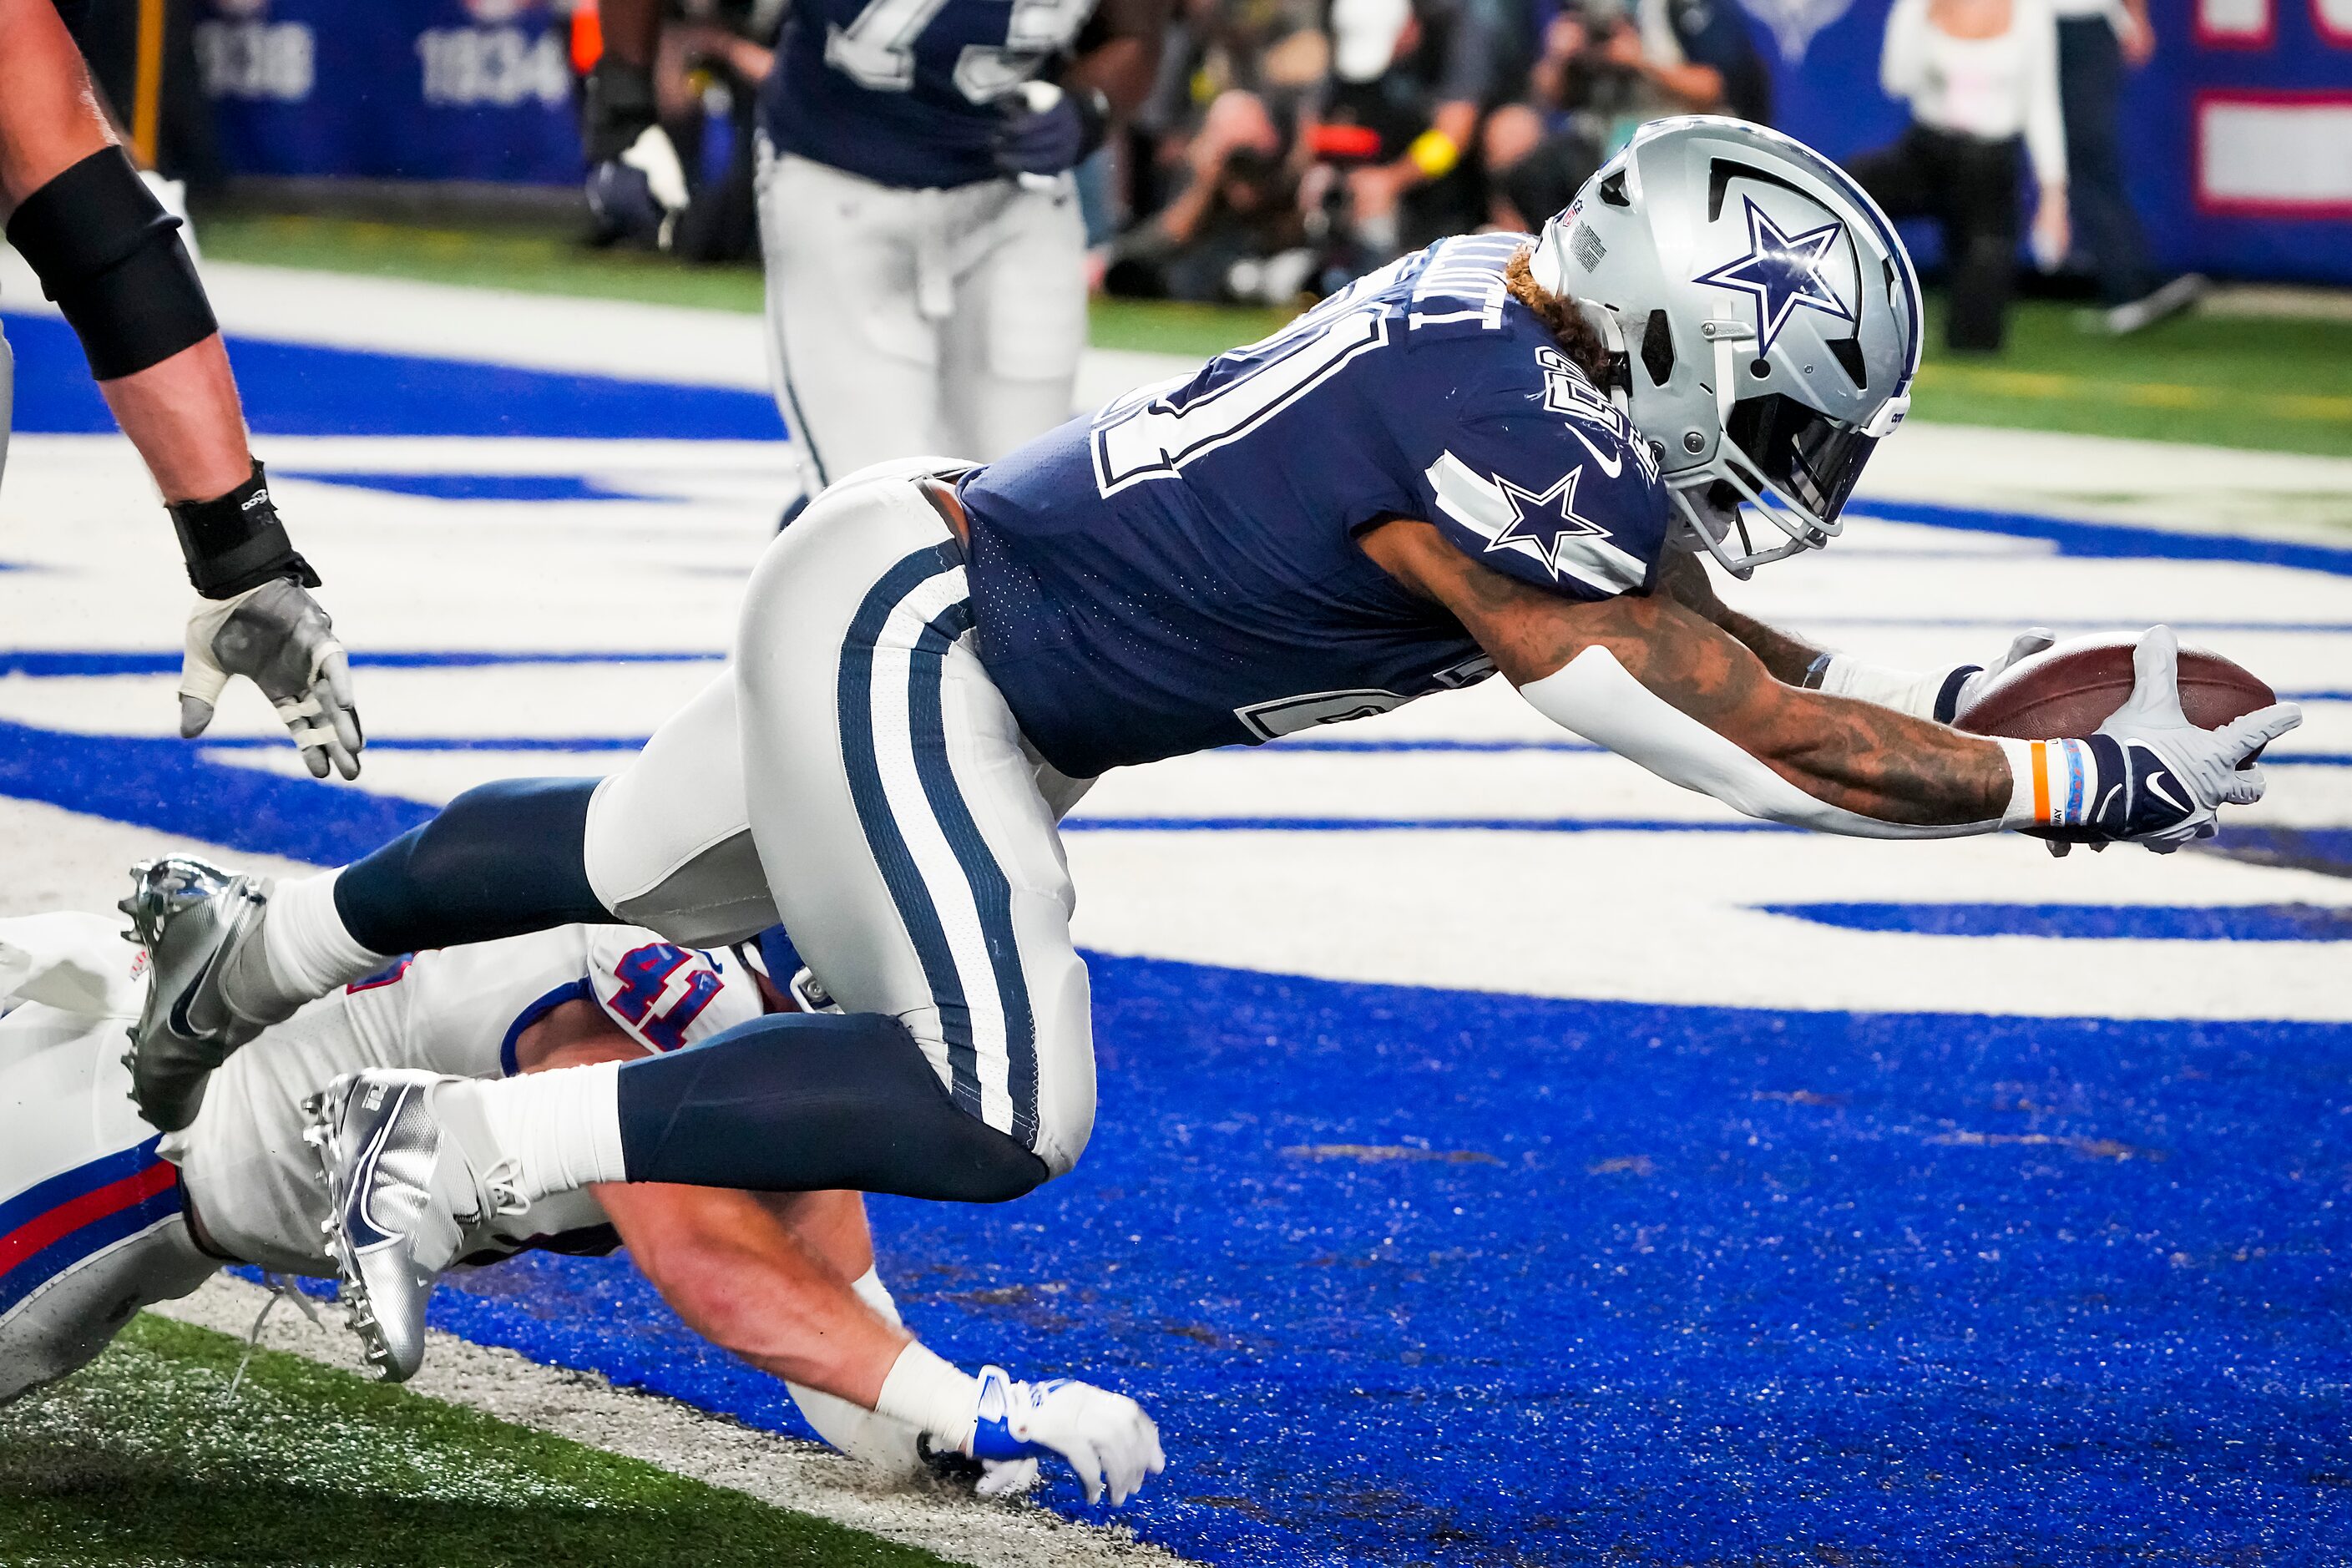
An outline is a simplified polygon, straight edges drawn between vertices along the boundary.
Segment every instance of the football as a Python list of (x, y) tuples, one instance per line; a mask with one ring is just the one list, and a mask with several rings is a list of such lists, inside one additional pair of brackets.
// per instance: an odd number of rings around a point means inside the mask
[[(2024, 739), (2088, 736), (2128, 700), (2134, 686), (2134, 635), (2097, 634), (2064, 640), (2004, 671), (1955, 717), (1955, 726), (1975, 733)], [(2276, 701), (2273, 689), (2245, 668), (2214, 652), (2183, 644), (2179, 654), (2179, 689), (2185, 717), (2201, 729), (2215, 727)]]

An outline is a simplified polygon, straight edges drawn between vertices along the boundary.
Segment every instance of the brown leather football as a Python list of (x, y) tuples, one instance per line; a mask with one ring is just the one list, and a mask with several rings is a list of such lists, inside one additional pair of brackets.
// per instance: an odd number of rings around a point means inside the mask
[[(2064, 640), (2004, 671), (1955, 717), (1956, 727), (1976, 733), (2022, 739), (2053, 739), (2090, 735), (2128, 699), (2134, 687), (2134, 635), (2095, 634)], [(2242, 667), (2210, 650), (2182, 645), (2179, 658), (2179, 689), (2185, 717), (2199, 728), (2213, 728), (2276, 701), (2273, 689)]]

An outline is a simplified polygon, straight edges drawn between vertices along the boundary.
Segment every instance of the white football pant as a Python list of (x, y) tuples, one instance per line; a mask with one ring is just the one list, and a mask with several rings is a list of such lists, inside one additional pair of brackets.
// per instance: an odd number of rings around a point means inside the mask
[(1072, 416), (1075, 378), (1087, 331), (1083, 218), (1068, 175), (1040, 190), (1005, 179), (940, 191), (893, 189), (793, 154), (772, 154), (762, 142), (758, 190), (772, 377), (782, 415), (809, 468), (806, 493), (877, 462), (938, 451), (988, 461), (1062, 424)]
[(1036, 756), (972, 647), (970, 594), (959, 545), (913, 479), (949, 464), (914, 458), (838, 481), (771, 545), (751, 581), (730, 668), (656, 733), (637, 758), (598, 787), (586, 820), (585, 863), (593, 890), (620, 917), (689, 945), (739, 939), (781, 917), (817, 979), (845, 1012), (892, 1015), (908, 1026), (957, 1105), (1033, 1150), (1056, 1176), (1074, 1165), (1090, 1133), (1096, 1100), (1087, 980), (1068, 932), (1074, 896), (1055, 824), (1090, 782), (1067, 780)]

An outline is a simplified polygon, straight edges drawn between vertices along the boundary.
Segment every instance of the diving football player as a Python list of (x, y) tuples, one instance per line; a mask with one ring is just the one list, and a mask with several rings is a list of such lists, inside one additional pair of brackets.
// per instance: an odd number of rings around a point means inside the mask
[[(320, 1129), (346, 1202), (406, 1205), (419, 1220), (345, 1269), (384, 1322), (408, 1321), (465, 1216), (594, 1182), (676, 1182), (784, 1191), (845, 1188), (977, 1202), (1013, 1199), (1076, 1163), (1093, 1127), (1095, 1084), (1087, 973), (1068, 932), (1073, 893), (1055, 823), (1097, 773), (1375, 712), (1502, 674), (1541, 714), (1675, 782), (1768, 819), (1864, 838), (1933, 838), (2056, 825), (2164, 850), (2211, 831), (2220, 809), (2262, 795), (2249, 756), (2299, 719), (2282, 704), (2209, 732), (2181, 718), (2168, 631), (2141, 639), (2137, 695), (2094, 735), (1987, 740), (1941, 723), (1985, 672), (1883, 670), (1743, 617), (1715, 597), (1705, 559), (1735, 574), (1832, 541), (1865, 459), (1903, 417), (1919, 358), (1920, 297), (1907, 257), (1885, 217), (1837, 167), (1785, 136), (1739, 121), (1694, 117), (1651, 124), (1529, 246), (1509, 235), (1448, 239), (1364, 279), (1271, 338), (1126, 398), (983, 468), (917, 459), (839, 482), (772, 546), (749, 584), (732, 665), (609, 779), (489, 784), (456, 798), (435, 820), (337, 873), (194, 897), (145, 879), (124, 906), (149, 933), (156, 984), (137, 1032), (136, 1090), (159, 1125), (179, 1126), (224, 1053), (305, 999), (412, 948), (581, 921), (627, 920), (686, 944), (728, 941), (782, 919), (844, 1016), (761, 1017), (686, 1053), (488, 1083), (341, 1079), (325, 1096)], [(394, 1171), (371, 1154), (389, 1136), (436, 1154)]]

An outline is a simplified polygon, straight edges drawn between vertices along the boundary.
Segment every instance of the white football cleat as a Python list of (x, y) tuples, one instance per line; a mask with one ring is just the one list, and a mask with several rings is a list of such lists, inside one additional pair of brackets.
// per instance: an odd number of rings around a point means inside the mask
[(440, 1090), (467, 1081), (413, 1069), (376, 1068), (341, 1076), (305, 1104), (314, 1120), (306, 1136), (318, 1152), (329, 1191), (329, 1215), (323, 1228), (350, 1325), (360, 1335), (371, 1370), (383, 1382), (404, 1382), (419, 1369), (425, 1351), (425, 1313), (438, 1276), (468, 1251), (471, 1226), (500, 1215), (522, 1211), (506, 1165), (479, 1173), (435, 1108)]

